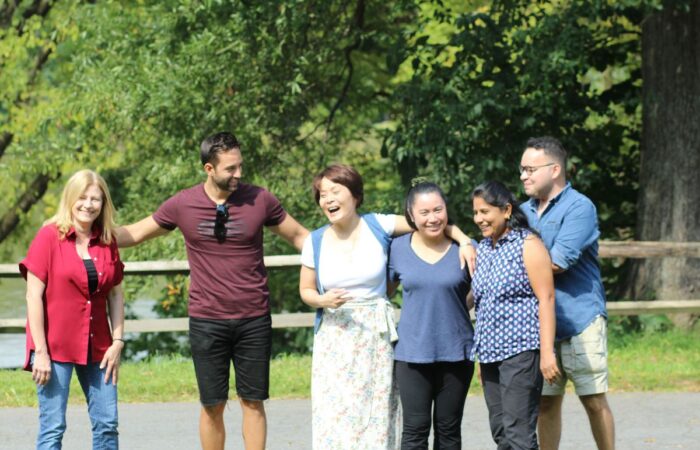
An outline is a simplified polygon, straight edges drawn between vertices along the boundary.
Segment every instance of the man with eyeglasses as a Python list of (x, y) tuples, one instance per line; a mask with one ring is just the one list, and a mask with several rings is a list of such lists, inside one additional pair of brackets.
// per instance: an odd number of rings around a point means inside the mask
[(271, 347), (271, 322), (266, 270), (263, 261), (263, 227), (267, 227), (300, 250), (308, 231), (284, 210), (276, 197), (263, 188), (241, 182), (243, 163), (240, 143), (232, 133), (223, 132), (208, 137), (201, 143), (200, 158), (207, 178), (203, 183), (181, 191), (164, 202), (154, 214), (136, 223), (116, 230), (118, 246), (128, 247), (180, 228), (185, 240), (191, 277), (188, 311), (191, 347), (202, 407), (199, 427), (202, 449), (223, 449), (225, 440), (224, 409), (228, 400), (230, 365), (233, 360), (237, 392), (243, 415), (243, 437), (246, 449), (265, 449), (267, 423), (263, 401), (269, 397), (269, 378)]
[(531, 198), (521, 206), (532, 227), (539, 232), (550, 253), (555, 277), (557, 327), (555, 349), (562, 376), (552, 385), (545, 383), (541, 400), (538, 427), (541, 450), (558, 449), (562, 428), (561, 411), (567, 380), (572, 379), (575, 390), (587, 413), (594, 438), (599, 449), (614, 449), (614, 420), (605, 395), (608, 388), (607, 349), (605, 296), (598, 261), (598, 243), (599, 233), (596, 208), (588, 198), (574, 189), (567, 181), (565, 173), (567, 154), (561, 143), (553, 137), (529, 138), (520, 162), (519, 173), (525, 192)]

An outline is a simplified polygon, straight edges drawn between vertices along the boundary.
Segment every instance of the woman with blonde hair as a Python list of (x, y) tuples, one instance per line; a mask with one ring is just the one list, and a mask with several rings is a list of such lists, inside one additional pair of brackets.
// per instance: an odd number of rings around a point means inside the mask
[(118, 449), (117, 384), (121, 352), (124, 346), (124, 304), (122, 287), (123, 267), (114, 237), (114, 208), (105, 180), (92, 170), (82, 170), (75, 173), (65, 185), (56, 214), (45, 222), (30, 245), (26, 258), (18, 265), (27, 282), (27, 337), (25, 369), (32, 372), (32, 378), (37, 385), (40, 416), (37, 449), (60, 448), (66, 426), (65, 415), (72, 373), (74, 368), (86, 398), (93, 432), (93, 448)]

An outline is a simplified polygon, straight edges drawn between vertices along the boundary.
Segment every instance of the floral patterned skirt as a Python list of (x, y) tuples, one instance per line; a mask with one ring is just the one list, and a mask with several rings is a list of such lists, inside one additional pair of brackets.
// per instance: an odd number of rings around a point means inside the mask
[(370, 304), (351, 306), (350, 301), (337, 310), (324, 310), (322, 322), (314, 341), (312, 369), (312, 421), (313, 449), (318, 450), (344, 449), (361, 450), (400, 449), (401, 415), (399, 395), (393, 369), (393, 320), (387, 328), (387, 315), (392, 313), (384, 298)]

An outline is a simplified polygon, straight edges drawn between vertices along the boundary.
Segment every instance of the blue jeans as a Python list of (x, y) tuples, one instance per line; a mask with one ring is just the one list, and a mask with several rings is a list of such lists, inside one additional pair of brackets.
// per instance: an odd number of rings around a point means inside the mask
[(37, 450), (45, 450), (62, 449), (62, 438), (66, 428), (66, 410), (69, 394), (71, 377), (74, 367), (88, 404), (88, 411), (92, 426), (93, 449), (108, 450), (118, 449), (118, 439), (117, 388), (111, 381), (104, 383), (105, 369), (99, 369), (99, 363), (90, 363), (83, 365), (51, 361), (52, 372), (49, 382), (45, 385), (37, 387), (39, 406), (39, 432), (37, 440)]

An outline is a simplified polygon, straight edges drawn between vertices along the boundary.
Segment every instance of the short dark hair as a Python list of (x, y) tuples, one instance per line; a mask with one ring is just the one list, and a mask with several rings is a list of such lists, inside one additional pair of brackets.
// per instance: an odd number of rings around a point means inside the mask
[(422, 194), (437, 193), (442, 199), (447, 206), (447, 199), (443, 191), (436, 183), (428, 181), (420, 181), (411, 187), (408, 192), (405, 201), (404, 216), (409, 225), (412, 229), (417, 230), (417, 227), (410, 213), (414, 205), (416, 196)]
[(526, 148), (533, 148), (537, 150), (542, 150), (547, 155), (553, 158), (562, 166), (562, 170), (566, 173), (567, 156), (567, 152), (559, 140), (550, 136), (529, 138), (526, 143)]
[(510, 217), (507, 223), (508, 227), (514, 230), (521, 229), (526, 229), (537, 234), (530, 226), (527, 217), (519, 206), (519, 203), (514, 195), (505, 185), (498, 181), (488, 181), (481, 184), (474, 189), (471, 196), (472, 200), (477, 197), (482, 199), (488, 204), (503, 210), (510, 204), (512, 208)]
[(208, 163), (215, 164), (218, 162), (218, 154), (233, 150), (240, 150), (240, 144), (236, 137), (232, 133), (226, 132), (219, 132), (204, 139), (201, 144), (200, 149), (200, 158), (203, 165)]
[(314, 177), (312, 188), (314, 197), (318, 205), (320, 198), (320, 186), (322, 178), (326, 178), (335, 183), (340, 184), (348, 188), (356, 202), (358, 208), (362, 204), (364, 195), (363, 188), (363, 182), (362, 178), (354, 168), (348, 165), (338, 164), (328, 166)]

